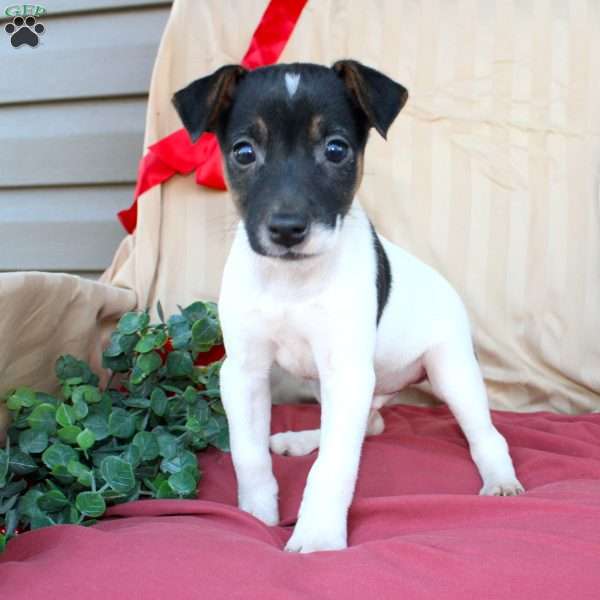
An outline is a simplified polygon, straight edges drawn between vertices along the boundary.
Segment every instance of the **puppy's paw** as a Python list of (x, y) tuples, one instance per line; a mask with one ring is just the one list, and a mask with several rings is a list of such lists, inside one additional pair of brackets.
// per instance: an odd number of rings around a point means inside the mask
[(292, 552), (307, 553), (319, 551), (339, 550), (347, 548), (347, 536), (345, 518), (342, 523), (328, 522), (324, 519), (303, 519), (301, 515), (298, 521), (291, 537), (285, 547), (285, 551)]
[(310, 430), (306, 431), (289, 431), (272, 435), (270, 439), (270, 448), (276, 454), (294, 456), (303, 456), (310, 453), (319, 447), (320, 435), (320, 430)]
[(521, 483), (516, 479), (504, 481), (491, 481), (485, 482), (479, 493), (486, 496), (516, 496), (524, 493), (525, 490)]
[(256, 489), (246, 493), (240, 493), (239, 498), (239, 508), (253, 515), (267, 525), (272, 526), (279, 524), (279, 517), (277, 495), (277, 487), (273, 492), (273, 486), (266, 486), (263, 488)]
[(371, 410), (368, 421), (366, 435), (368, 436), (372, 436), (381, 434), (385, 430), (385, 425), (384, 420), (381, 414), (378, 410)]
[(347, 548), (346, 534), (342, 534), (326, 535), (325, 532), (315, 532), (297, 531), (297, 526), (292, 536), (289, 540), (285, 547), (285, 551), (289, 552), (308, 553), (320, 551), (324, 551), (341, 550)]

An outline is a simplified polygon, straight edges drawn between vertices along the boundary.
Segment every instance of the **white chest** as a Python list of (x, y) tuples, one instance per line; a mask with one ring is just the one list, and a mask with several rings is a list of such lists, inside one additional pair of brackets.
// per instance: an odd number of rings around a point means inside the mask
[(272, 344), (274, 360), (280, 366), (291, 373), (301, 378), (318, 379), (318, 369), (314, 354), (314, 346), (312, 342), (315, 334), (319, 327), (319, 309), (314, 307), (311, 311), (308, 306), (286, 306), (280, 308), (275, 319), (272, 314), (267, 330)]
[(318, 371), (310, 345), (306, 339), (299, 335), (297, 336), (291, 336), (277, 344), (275, 351), (275, 362), (283, 368), (298, 377), (309, 379), (318, 379)]

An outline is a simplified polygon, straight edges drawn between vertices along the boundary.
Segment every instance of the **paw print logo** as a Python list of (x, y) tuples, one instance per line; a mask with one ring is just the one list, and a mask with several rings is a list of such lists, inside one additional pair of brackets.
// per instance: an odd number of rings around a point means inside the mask
[(39, 35), (44, 33), (45, 29), (44, 25), (38, 23), (35, 17), (31, 16), (24, 18), (20, 16), (15, 16), (12, 21), (5, 26), (6, 33), (11, 36), (10, 39), (12, 46), (16, 48), (24, 44), (35, 47), (39, 44)]

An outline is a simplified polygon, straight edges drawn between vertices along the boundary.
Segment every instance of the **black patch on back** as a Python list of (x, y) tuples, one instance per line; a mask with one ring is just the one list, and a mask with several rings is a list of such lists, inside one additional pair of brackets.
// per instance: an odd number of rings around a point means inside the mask
[(376, 322), (378, 325), (388, 300), (392, 282), (391, 269), (388, 257), (372, 224), (370, 223), (376, 257), (376, 265), (377, 269), (376, 274), (377, 300), (377, 317)]

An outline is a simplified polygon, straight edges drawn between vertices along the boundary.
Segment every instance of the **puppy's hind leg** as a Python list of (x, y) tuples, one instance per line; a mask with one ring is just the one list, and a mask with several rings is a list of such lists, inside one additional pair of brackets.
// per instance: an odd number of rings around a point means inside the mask
[(428, 351), (425, 356), (425, 363), (427, 374), (436, 395), (446, 402), (459, 424), (469, 444), (471, 455), (477, 467), (483, 483), (480, 495), (517, 495), (525, 491), (517, 479), (506, 441), (494, 426), (491, 420), (485, 387), (478, 363), (470, 346), (459, 342), (441, 344)]
[(314, 430), (294, 431), (287, 431), (271, 435), (270, 440), (270, 448), (276, 454), (294, 456), (303, 456), (312, 452), (319, 447), (320, 439), (320, 429), (312, 429)]
[[(280, 455), (301, 456), (311, 453), (319, 447), (321, 430), (319, 429), (299, 431), (288, 431), (271, 435), (270, 442), (270, 447), (273, 452)], [(372, 408), (369, 417), (366, 434), (367, 436), (380, 434), (384, 429), (384, 423), (383, 418), (378, 410)]]

